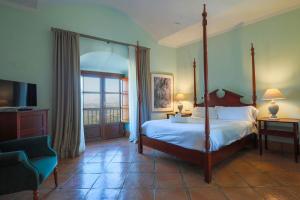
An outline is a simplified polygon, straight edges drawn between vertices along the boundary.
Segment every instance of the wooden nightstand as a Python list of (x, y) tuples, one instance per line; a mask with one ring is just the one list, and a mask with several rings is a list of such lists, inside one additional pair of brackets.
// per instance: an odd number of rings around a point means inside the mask
[[(299, 125), (300, 119), (284, 118), (274, 119), (266, 118), (262, 118), (257, 120), (258, 121), (258, 125), (259, 141), (260, 155), (262, 155), (262, 135), (266, 136), (265, 137), (265, 148), (267, 151), (268, 147), (268, 143), (267, 138), (268, 140), (268, 135), (270, 135), (288, 138), (293, 138), (294, 140), (294, 152), (295, 162), (298, 162), (299, 146)], [(289, 131), (287, 126), (286, 130), (276, 130), (273, 126), (271, 129), (270, 124), (271, 123), (275, 125), (276, 124), (290, 124), (291, 126), (290, 130)]]
[[(182, 113), (181, 116), (184, 117), (189, 117), (193, 114), (191, 113)], [(166, 113), (167, 117), (168, 120), (170, 117), (170, 116), (174, 116), (178, 113), (176, 113), (172, 112), (174, 113)]]

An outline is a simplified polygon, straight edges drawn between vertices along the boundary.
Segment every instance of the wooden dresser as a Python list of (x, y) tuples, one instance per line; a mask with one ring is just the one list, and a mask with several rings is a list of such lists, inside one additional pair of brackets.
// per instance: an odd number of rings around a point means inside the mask
[(36, 110), (20, 111), (7, 111), (0, 112), (0, 141), (28, 137), (42, 135), (46, 135), (48, 131), (48, 110), (46, 109), (34, 109)]

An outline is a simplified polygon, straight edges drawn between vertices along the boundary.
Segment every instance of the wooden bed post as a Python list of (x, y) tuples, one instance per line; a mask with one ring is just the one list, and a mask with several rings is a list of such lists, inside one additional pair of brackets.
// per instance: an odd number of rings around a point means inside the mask
[(197, 98), (196, 83), (196, 62), (194, 57), (193, 65), (193, 69), (194, 83), (194, 107), (196, 107), (197, 103)]
[(205, 181), (208, 183), (210, 183), (212, 179), (212, 165), (210, 147), (210, 135), (209, 114), (209, 110), (208, 106), (209, 101), (208, 84), (208, 68), (207, 39), (207, 32), (206, 28), (207, 24), (207, 19), (206, 4), (204, 4), (202, 16), (203, 18), (202, 22), (203, 30), (203, 50), (204, 70), (204, 96), (205, 116), (205, 165), (204, 169)]
[(142, 104), (142, 95), (141, 76), (140, 71), (141, 73), (140, 66), (140, 50), (139, 43), (137, 40), (136, 53), (136, 62), (137, 74), (138, 96), (138, 151), (141, 155), (143, 152), (142, 134), (141, 114)]
[(255, 52), (253, 43), (251, 43), (251, 49), (252, 65), (252, 96), (253, 106), (256, 107), (256, 102), (257, 98), (256, 93), (256, 78), (255, 63)]
[[(255, 62), (255, 51), (253, 43), (251, 43), (251, 49), (252, 71), (252, 104), (255, 108), (257, 106), (256, 101), (257, 101), (256, 88), (256, 79)], [(258, 143), (257, 139), (257, 135), (254, 135), (253, 140), (253, 144), (254, 148), (257, 148), (257, 143)]]

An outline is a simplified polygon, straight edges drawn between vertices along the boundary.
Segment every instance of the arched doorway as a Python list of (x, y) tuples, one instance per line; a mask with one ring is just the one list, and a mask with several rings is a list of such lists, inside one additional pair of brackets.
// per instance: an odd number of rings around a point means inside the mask
[(87, 141), (93, 141), (99, 139), (109, 139), (124, 136), (124, 126), (128, 121), (128, 81), (127, 77), (128, 71), (128, 48), (123, 46), (94, 41), (85, 41), (81, 47), (81, 54), (80, 61), (82, 73), (81, 79), (82, 87), (83, 113), (83, 117), (85, 133), (85, 137)]

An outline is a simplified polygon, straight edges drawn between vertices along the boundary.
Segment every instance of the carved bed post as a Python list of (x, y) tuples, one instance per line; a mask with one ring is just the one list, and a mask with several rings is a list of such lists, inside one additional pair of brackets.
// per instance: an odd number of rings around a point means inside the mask
[[(251, 43), (251, 50), (252, 66), (252, 104), (255, 108), (257, 104), (256, 103), (257, 98), (256, 91), (256, 79), (255, 62), (255, 51), (253, 43)], [(257, 143), (258, 143), (257, 139), (257, 135), (256, 134), (253, 138), (253, 144), (254, 148), (257, 148)]]
[(204, 168), (205, 181), (210, 184), (212, 177), (212, 164), (211, 160), (210, 143), (210, 133), (209, 116), (208, 103), (209, 103), (208, 82), (208, 64), (207, 43), (207, 32), (206, 28), (207, 24), (207, 19), (206, 4), (204, 4), (202, 16), (203, 18), (202, 22), (203, 30), (203, 50), (204, 70), (204, 96), (205, 116), (205, 156), (205, 170)]
[(196, 62), (194, 57), (193, 66), (193, 70), (194, 84), (194, 107), (198, 106), (197, 105), (197, 100), (196, 85)]
[(142, 100), (142, 91), (141, 82), (140, 65), (140, 50), (139, 43), (137, 40), (136, 53), (136, 65), (137, 71), (138, 91), (138, 151), (139, 153), (143, 153), (142, 132), (141, 116)]
[(256, 102), (257, 98), (256, 93), (256, 78), (255, 63), (255, 52), (254, 47), (252, 42), (251, 44), (251, 49), (252, 65), (252, 96), (253, 106), (256, 107)]

